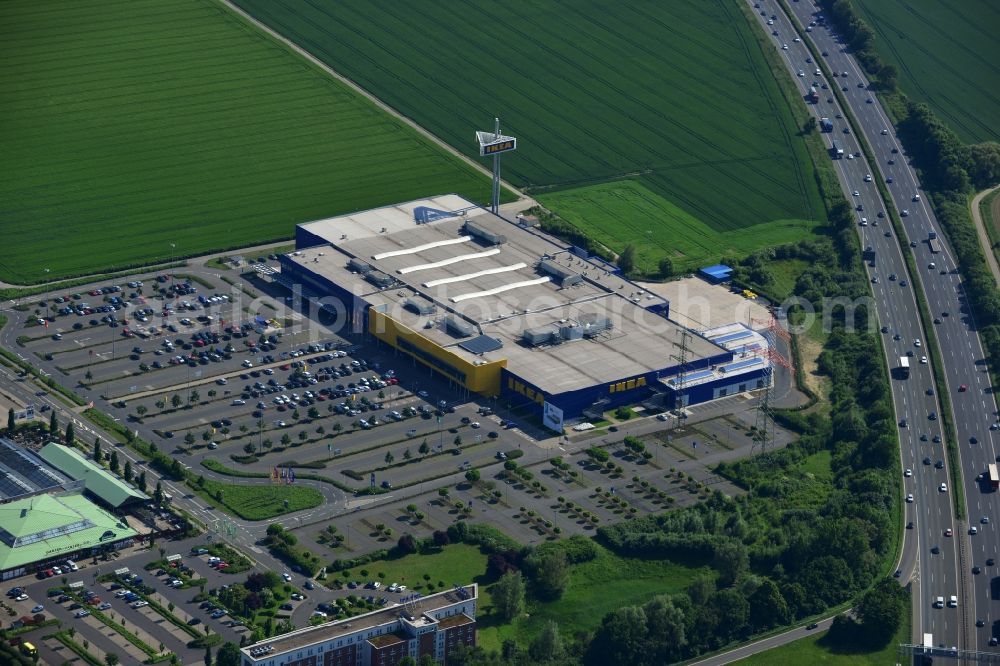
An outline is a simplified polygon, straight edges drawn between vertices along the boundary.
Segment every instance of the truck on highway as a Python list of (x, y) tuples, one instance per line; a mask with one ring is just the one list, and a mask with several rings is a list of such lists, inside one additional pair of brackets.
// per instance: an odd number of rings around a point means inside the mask
[(909, 357), (905, 356), (900, 356), (900, 360), (898, 370), (899, 377), (902, 379), (908, 379), (910, 375), (910, 370)]
[(1000, 489), (1000, 475), (998, 475), (998, 467), (996, 463), (992, 463), (988, 465), (988, 481), (991, 488), (995, 490)]
[(808, 101), (814, 104), (819, 104), (819, 95), (817, 90), (815, 86), (811, 86), (806, 96)]
[(820, 119), (821, 131), (828, 133), (833, 132), (833, 122), (828, 118), (824, 117)]
[(832, 143), (831, 153), (834, 159), (839, 159), (843, 157), (844, 153), (843, 148), (838, 141), (834, 140)]
[(937, 253), (941, 252), (940, 242), (935, 231), (932, 230), (928, 232), (928, 243), (931, 253)]

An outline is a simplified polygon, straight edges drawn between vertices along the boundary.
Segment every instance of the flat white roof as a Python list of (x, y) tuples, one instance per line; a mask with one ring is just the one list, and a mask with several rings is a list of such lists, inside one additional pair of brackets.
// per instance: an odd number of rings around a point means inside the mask
[[(506, 359), (508, 370), (548, 393), (556, 394), (677, 366), (683, 338), (681, 325), (647, 309), (666, 306), (665, 300), (609, 271), (604, 263), (578, 258), (564, 245), (541, 232), (515, 224), (455, 196), (454, 207), (468, 214), (443, 217), (423, 224), (409, 217), (396, 231), (340, 240), (336, 220), (329, 221), (331, 245), (305, 249), (287, 259), (344, 287), (421, 336), (473, 363)], [(525, 330), (587, 320), (588, 316), (611, 319), (612, 328), (593, 337), (533, 347), (523, 341)], [(449, 316), (459, 317), (477, 334), (500, 340), (502, 347), (476, 355), (458, 346), (465, 338), (456, 338), (443, 322)], [(728, 354), (727, 350), (695, 332), (686, 335), (688, 362)], [(351, 257), (358, 257), (398, 282), (390, 287), (378, 289), (346, 266)], [(475, 234), (464, 227), (465, 220), (474, 219), (481, 230), (507, 241), (494, 246), (479, 235), (470, 243), (450, 242)], [(582, 280), (562, 287), (560, 280), (538, 268), (543, 260)], [(416, 294), (438, 306), (433, 314), (419, 315), (404, 306)], [(411, 209), (439, 199), (407, 204)]]

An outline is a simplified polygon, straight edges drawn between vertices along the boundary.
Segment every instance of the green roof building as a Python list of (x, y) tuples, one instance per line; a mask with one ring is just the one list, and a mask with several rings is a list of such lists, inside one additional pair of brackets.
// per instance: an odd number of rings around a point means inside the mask
[(0, 505), (0, 576), (4, 580), (22, 575), (30, 570), (43, 567), (45, 563), (90, 556), (106, 549), (113, 550), (130, 545), (137, 532), (128, 526), (126, 522), (104, 510), (77, 492), (59, 495), (42, 494)]
[(87, 492), (109, 507), (117, 509), (131, 501), (143, 501), (149, 499), (149, 497), (104, 468), (80, 454), (77, 450), (60, 444), (50, 443), (43, 447), (38, 454), (46, 462), (75, 480), (82, 481)]

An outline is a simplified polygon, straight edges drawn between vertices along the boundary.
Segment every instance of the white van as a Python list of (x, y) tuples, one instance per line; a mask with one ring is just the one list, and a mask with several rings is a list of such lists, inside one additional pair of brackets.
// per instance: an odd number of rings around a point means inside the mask
[(67, 569), (71, 571), (78, 571), (79, 567), (78, 566), (75, 562), (71, 560), (67, 560), (65, 564)]
[(958, 606), (958, 602), (957, 597), (956, 595), (951, 595), (948, 602), (948, 606), (951, 608), (955, 608)]
[(934, 607), (937, 608), (944, 608), (944, 597), (942, 596), (938, 596), (935, 601), (934, 603)]

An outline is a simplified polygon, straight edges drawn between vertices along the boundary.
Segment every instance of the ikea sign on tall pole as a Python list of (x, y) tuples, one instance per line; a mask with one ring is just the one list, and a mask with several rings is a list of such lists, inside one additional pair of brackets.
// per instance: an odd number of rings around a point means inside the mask
[(498, 214), (500, 189), (500, 154), (517, 150), (517, 138), (501, 134), (499, 118), (495, 118), (495, 127), (493, 132), (477, 131), (476, 135), (480, 156), (493, 156), (493, 182), (491, 202), (491, 210), (492, 214)]

